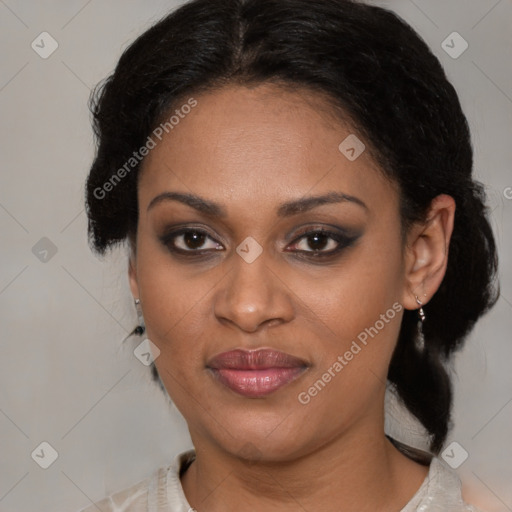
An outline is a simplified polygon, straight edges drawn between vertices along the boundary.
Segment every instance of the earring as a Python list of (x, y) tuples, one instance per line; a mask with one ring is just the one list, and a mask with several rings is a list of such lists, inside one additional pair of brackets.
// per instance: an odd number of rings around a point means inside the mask
[[(422, 307), (420, 307), (419, 311), (419, 315), (422, 322), (424, 322), (425, 318), (426, 318), (425, 315), (424, 311)], [(419, 299), (417, 295), (416, 297), (416, 301), (418, 304), (418, 305), (422, 306), (423, 304)]]
[(419, 352), (422, 353), (425, 347), (425, 340), (423, 330), (423, 324), (425, 320), (426, 316), (422, 306), (423, 304), (417, 296), (415, 296), (417, 304), (420, 306), (419, 311), (418, 331), (418, 335), (416, 339), (416, 346)]
[(142, 312), (140, 298), (135, 298), (134, 301), (137, 312), (138, 324), (133, 333), (138, 335), (142, 335), (145, 331), (145, 325)]

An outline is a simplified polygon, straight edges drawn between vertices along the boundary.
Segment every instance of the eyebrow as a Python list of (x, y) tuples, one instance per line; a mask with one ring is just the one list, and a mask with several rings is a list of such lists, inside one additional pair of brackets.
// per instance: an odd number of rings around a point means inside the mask
[[(358, 205), (368, 211), (367, 205), (360, 199), (354, 196), (338, 192), (331, 192), (322, 195), (305, 197), (296, 200), (292, 200), (281, 204), (277, 210), (278, 217), (289, 217), (297, 214), (306, 212), (314, 208), (322, 205), (348, 202)], [(227, 212), (220, 204), (203, 198), (193, 194), (173, 192), (165, 192), (158, 195), (152, 199), (147, 208), (148, 211), (159, 203), (166, 201), (178, 201), (210, 217), (219, 217), (223, 218), (227, 217)]]

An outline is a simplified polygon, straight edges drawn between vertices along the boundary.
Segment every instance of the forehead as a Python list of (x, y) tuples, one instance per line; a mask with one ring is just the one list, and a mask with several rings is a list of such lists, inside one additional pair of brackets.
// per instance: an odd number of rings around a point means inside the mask
[(384, 177), (366, 149), (355, 160), (346, 158), (354, 153), (340, 151), (340, 143), (347, 139), (352, 147), (359, 138), (350, 125), (333, 115), (334, 109), (325, 99), (305, 90), (285, 90), (275, 85), (265, 84), (254, 87), (232, 86), (195, 96), (197, 105), (186, 114), (182, 113), (179, 120), (146, 157), (139, 183), (139, 199), (143, 208), (156, 194), (166, 190), (174, 190), (196, 194), (223, 202), (230, 199), (247, 207), (279, 202), (311, 194), (334, 190), (353, 195), (366, 197), (387, 195), (388, 202), (393, 188)]

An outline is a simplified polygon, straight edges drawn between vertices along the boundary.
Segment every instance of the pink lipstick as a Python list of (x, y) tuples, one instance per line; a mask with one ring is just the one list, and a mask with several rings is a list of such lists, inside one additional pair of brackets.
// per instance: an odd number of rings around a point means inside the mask
[(257, 398), (266, 396), (298, 378), (309, 367), (306, 362), (298, 358), (282, 352), (271, 349), (245, 350), (238, 349), (222, 353), (214, 357), (208, 362), (207, 367), (218, 381), (233, 391), (246, 397)]

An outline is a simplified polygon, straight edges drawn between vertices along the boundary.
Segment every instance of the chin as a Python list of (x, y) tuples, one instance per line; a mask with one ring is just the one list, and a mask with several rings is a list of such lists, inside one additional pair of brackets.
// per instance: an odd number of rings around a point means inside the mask
[(229, 426), (214, 424), (208, 424), (215, 429), (209, 433), (209, 437), (225, 451), (236, 457), (253, 462), (261, 461), (272, 462), (293, 460), (307, 453), (309, 445), (313, 450), (318, 443), (319, 436), (312, 432), (304, 431), (304, 420), (297, 415), (289, 412), (284, 414), (256, 412), (251, 414), (246, 411), (240, 410), (236, 412), (226, 411), (225, 418), (229, 418)]

